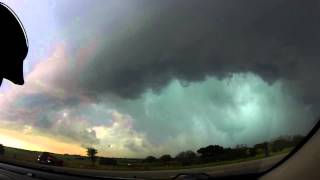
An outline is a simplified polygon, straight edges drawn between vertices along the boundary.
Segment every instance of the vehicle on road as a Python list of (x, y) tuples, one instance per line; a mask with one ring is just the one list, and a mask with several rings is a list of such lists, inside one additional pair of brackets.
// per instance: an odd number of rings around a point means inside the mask
[(59, 166), (63, 166), (63, 160), (59, 159), (55, 157), (49, 153), (48, 152), (44, 152), (40, 154), (37, 159), (37, 162), (43, 164), (50, 165)]

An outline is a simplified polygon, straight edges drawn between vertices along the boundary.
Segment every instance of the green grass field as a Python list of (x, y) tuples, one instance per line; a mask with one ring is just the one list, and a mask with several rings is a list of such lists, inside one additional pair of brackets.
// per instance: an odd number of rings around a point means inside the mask
[[(253, 157), (244, 158), (228, 161), (223, 161), (207, 163), (195, 163), (190, 165), (184, 166), (180, 163), (176, 161), (171, 161), (167, 163), (158, 162), (148, 163), (143, 163), (141, 159), (137, 159), (117, 158), (117, 165), (100, 165), (98, 159), (94, 166), (88, 157), (76, 155), (58, 154), (52, 154), (56, 157), (63, 160), (65, 167), (74, 168), (94, 169), (103, 170), (159, 170), (195, 168), (214, 166), (230, 164), (248, 161), (260, 159), (264, 158), (264, 154), (260, 153)], [(28, 166), (35, 167), (39, 167), (43, 165), (37, 163), (37, 157), (41, 152), (5, 147), (5, 151), (4, 155), (0, 155), (0, 160), (7, 162)], [(281, 154), (286, 154), (290, 152), (293, 148), (288, 148), (283, 150), (276, 153), (270, 153), (270, 156), (273, 156)]]

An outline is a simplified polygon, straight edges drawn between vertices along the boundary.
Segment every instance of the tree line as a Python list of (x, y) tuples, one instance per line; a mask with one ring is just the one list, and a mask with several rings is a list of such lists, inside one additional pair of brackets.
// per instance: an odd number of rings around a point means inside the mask
[(186, 165), (197, 162), (200, 163), (216, 162), (221, 161), (241, 159), (242, 158), (255, 157), (258, 153), (262, 154), (267, 157), (272, 152), (278, 152), (283, 150), (287, 148), (291, 148), (297, 146), (305, 136), (299, 135), (295, 135), (293, 136), (281, 136), (269, 142), (264, 142), (256, 144), (250, 147), (246, 145), (238, 145), (232, 148), (228, 147), (226, 148), (222, 146), (218, 145), (211, 145), (204, 147), (199, 148), (196, 152), (191, 150), (183, 151), (179, 153), (174, 157), (172, 157), (168, 154), (163, 155), (159, 157), (159, 159), (153, 156), (147, 156), (142, 162), (148, 163), (157, 162), (162, 162), (166, 163), (170, 161), (179, 161), (182, 165)]
[[(181, 163), (183, 165), (188, 165), (192, 163), (203, 163), (223, 161), (240, 159), (243, 158), (254, 157), (258, 154), (262, 154), (266, 157), (270, 155), (271, 152), (278, 152), (288, 148), (294, 147), (298, 145), (305, 136), (299, 135), (295, 135), (293, 136), (281, 136), (269, 142), (258, 143), (250, 147), (243, 144), (237, 145), (233, 148), (220, 146), (221, 145), (211, 145), (204, 147), (199, 148), (196, 152), (191, 150), (183, 151), (179, 153), (174, 157), (169, 154), (165, 154), (157, 158), (153, 156), (148, 156), (142, 160), (142, 163), (152, 163), (157, 162), (168, 163), (174, 161)], [(99, 164), (104, 165), (117, 165), (117, 161), (116, 158), (100, 157), (99, 160)], [(91, 159), (93, 166), (98, 158), (96, 155), (98, 151), (94, 148), (90, 147), (87, 150), (87, 156)]]
[[(281, 136), (269, 142), (264, 142), (256, 144), (250, 147), (246, 145), (238, 145), (232, 148), (228, 147), (224, 147), (219, 145), (211, 145), (204, 147), (199, 148), (196, 152), (191, 150), (183, 151), (179, 153), (174, 157), (169, 154), (165, 154), (157, 158), (153, 156), (148, 156), (141, 161), (143, 163), (152, 163), (156, 162), (167, 163), (175, 161), (180, 163), (183, 165), (187, 165), (193, 163), (200, 163), (215, 162), (220, 161), (233, 160), (250, 157), (254, 157), (258, 154), (264, 154), (264, 156), (269, 156), (270, 152), (278, 152), (283, 150), (287, 148), (291, 148), (297, 146), (305, 137), (301, 135), (295, 135), (293, 136)], [(98, 158), (99, 160), (99, 164), (104, 165), (117, 165), (117, 158), (101, 157), (97, 157), (98, 150), (92, 147), (87, 147), (87, 154), (88, 158), (92, 161), (93, 166)], [(0, 144), (0, 155), (4, 155), (5, 151), (4, 145)]]

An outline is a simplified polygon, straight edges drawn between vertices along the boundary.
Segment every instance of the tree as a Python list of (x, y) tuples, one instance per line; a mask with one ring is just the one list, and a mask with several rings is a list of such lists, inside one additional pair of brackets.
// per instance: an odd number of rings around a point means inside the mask
[(293, 146), (297, 146), (304, 138), (305, 137), (300, 135), (296, 135), (292, 137), (292, 144)]
[(253, 147), (254, 148), (249, 148), (249, 154), (251, 157), (255, 157), (257, 154), (257, 149)]
[(224, 148), (218, 145), (211, 145), (204, 148), (199, 148), (201, 149), (197, 150), (197, 153), (201, 154), (201, 157), (205, 158), (210, 157), (212, 157), (220, 154), (224, 152)]
[(88, 147), (87, 150), (87, 156), (91, 159), (92, 163), (92, 165), (94, 165), (97, 158), (96, 155), (98, 152), (95, 148), (91, 147)]
[(282, 150), (284, 149), (292, 146), (292, 142), (290, 142), (290, 140), (280, 138), (278, 139), (277, 139), (271, 143), (271, 148), (273, 149), (270, 149), (274, 152), (277, 152)]
[(260, 144), (255, 144), (254, 147), (255, 149), (259, 149), (263, 150), (265, 145), (263, 144), (265, 143), (258, 143)]
[(182, 165), (187, 165), (191, 163), (194, 159), (196, 156), (196, 155), (193, 151), (189, 150), (190, 151), (184, 151), (179, 153), (176, 157), (176, 159), (182, 163)]
[(264, 153), (266, 158), (267, 157), (268, 157), (270, 153), (269, 150), (270, 152), (269, 147), (269, 143), (268, 142), (265, 142), (261, 143), (254, 145), (254, 148), (257, 150), (262, 150)]
[(1, 143), (0, 145), (0, 155), (3, 155), (5, 151), (4, 147)]
[(144, 163), (145, 162), (151, 163), (156, 161), (157, 160), (156, 157), (152, 156), (148, 156), (144, 159)]
[(159, 158), (161, 161), (166, 163), (172, 160), (172, 157), (168, 154), (166, 154), (164, 155)]
[(268, 157), (270, 152), (269, 151), (269, 143), (267, 142), (262, 143), (264, 144), (264, 149), (265, 157)]

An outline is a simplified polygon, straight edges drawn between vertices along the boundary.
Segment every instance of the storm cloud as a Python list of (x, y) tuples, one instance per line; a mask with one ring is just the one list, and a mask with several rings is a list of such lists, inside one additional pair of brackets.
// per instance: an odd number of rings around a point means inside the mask
[[(74, 74), (76, 84), (89, 94), (96, 95), (111, 93), (126, 98), (136, 98), (149, 88), (157, 92), (167, 85), (171, 80), (176, 78), (188, 84), (188, 82), (201, 81), (210, 76), (221, 78), (237, 72), (251, 72), (257, 74), (266, 81), (271, 83), (278, 79), (293, 81), (298, 88), (313, 97), (305, 97), (306, 101), (314, 98), (315, 93), (319, 91), (319, 86), (314, 86), (312, 78), (318, 76), (319, 54), (320, 26), (318, 22), (319, 12), (319, 1), (302, 2), (297, 0), (283, 0), (279, 1), (205, 1), (198, 3), (191, 1), (186, 1), (182, 3), (178, 1), (138, 1), (119, 16), (113, 17), (108, 21), (108, 17), (104, 17), (103, 8), (94, 8), (100, 16), (83, 18), (82, 23), (93, 29), (100, 33), (91, 36), (100, 39), (97, 52), (88, 63)], [(92, 29), (75, 26), (80, 29), (73, 29), (68, 32), (80, 35)], [(58, 80), (65, 85), (70, 84), (62, 79)], [(113, 32), (108, 34), (103, 32)]]
[(20, 88), (14, 87), (3, 93), (0, 103), (0, 118), (4, 123), (9, 121), (20, 127), (31, 127), (40, 131), (44, 135), (68, 142), (79, 144), (83, 147), (94, 145), (106, 155), (140, 157), (150, 154), (177, 153), (182, 150), (194, 149), (211, 144), (230, 146), (244, 143), (249, 145), (271, 139), (281, 135), (296, 134), (306, 134), (316, 121), (320, 106), (320, 87), (317, 82), (320, 64), (320, 45), (319, 2), (315, 0), (304, 2), (298, 0), (260, 1), (251, 0), (243, 1), (229, 1), (221, 0), (196, 2), (192, 1), (120, 1), (107, 1), (96, 3), (82, 0), (81, 3), (67, 2), (54, 3), (55, 19), (60, 39), (53, 43), (51, 51), (42, 61), (38, 61), (27, 75), (26, 84)]

